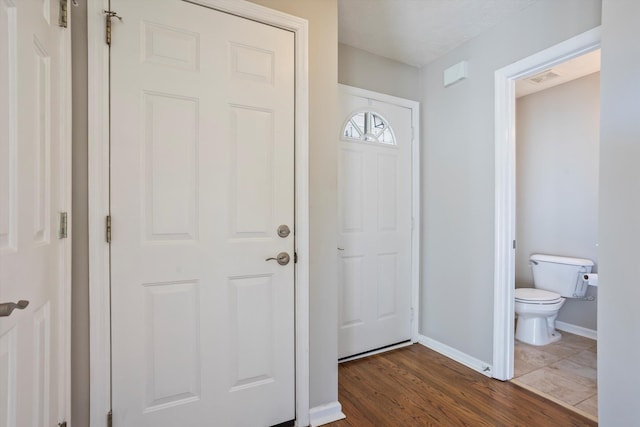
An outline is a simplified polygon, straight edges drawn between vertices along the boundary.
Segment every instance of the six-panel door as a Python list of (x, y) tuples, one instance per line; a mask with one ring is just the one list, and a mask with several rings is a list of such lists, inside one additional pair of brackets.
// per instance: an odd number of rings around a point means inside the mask
[(0, 304), (30, 301), (26, 307), (14, 310), (9, 317), (0, 317), (0, 427), (47, 427), (57, 425), (65, 414), (66, 403), (64, 354), (66, 315), (61, 309), (65, 295), (63, 291), (65, 258), (58, 234), (59, 214), (64, 208), (63, 192), (66, 186), (61, 149), (68, 118), (64, 88), (69, 83), (63, 53), (70, 47), (63, 28), (58, 27), (58, 3), (48, 0), (0, 0)]
[(124, 18), (115, 22), (111, 50), (111, 199), (112, 237), (111, 249), (113, 404), (115, 426), (272, 426), (295, 418), (294, 371), (294, 265), (267, 260), (282, 252), (294, 256), (294, 234), (280, 238), (277, 227), (284, 224), (294, 229), (294, 33), (178, 0), (135, 1), (112, 1), (112, 9)]

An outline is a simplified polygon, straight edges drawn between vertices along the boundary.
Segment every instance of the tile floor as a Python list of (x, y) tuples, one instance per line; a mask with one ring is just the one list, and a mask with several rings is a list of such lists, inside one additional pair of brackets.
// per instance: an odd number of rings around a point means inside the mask
[(545, 346), (533, 346), (516, 341), (514, 356), (514, 377), (513, 382), (577, 411), (597, 422), (597, 341), (568, 333), (563, 331), (561, 341)]

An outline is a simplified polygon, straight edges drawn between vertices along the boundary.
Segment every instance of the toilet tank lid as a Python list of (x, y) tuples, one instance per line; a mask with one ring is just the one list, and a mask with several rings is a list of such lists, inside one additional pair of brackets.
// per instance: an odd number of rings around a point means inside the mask
[(541, 254), (533, 254), (530, 258), (531, 261), (542, 262), (547, 262), (552, 263), (572, 265), (581, 266), (594, 266), (594, 262), (588, 259), (568, 257), (551, 255)]

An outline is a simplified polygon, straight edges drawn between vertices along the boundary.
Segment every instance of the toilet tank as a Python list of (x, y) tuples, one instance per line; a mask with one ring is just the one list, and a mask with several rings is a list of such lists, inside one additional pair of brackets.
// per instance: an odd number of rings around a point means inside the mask
[(566, 298), (580, 298), (585, 296), (588, 284), (583, 279), (583, 274), (590, 273), (594, 264), (591, 260), (586, 259), (540, 254), (535, 254), (530, 257), (530, 264), (532, 268), (534, 281), (534, 287), (537, 288), (555, 292)]

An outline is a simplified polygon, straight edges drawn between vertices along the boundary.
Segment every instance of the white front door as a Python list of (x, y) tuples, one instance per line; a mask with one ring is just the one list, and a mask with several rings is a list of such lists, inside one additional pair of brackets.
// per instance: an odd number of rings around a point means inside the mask
[[(114, 426), (168, 426), (271, 426), (295, 419), (294, 286), (294, 33), (187, 2), (175, 0), (111, 1), (111, 7), (124, 21), (114, 21), (111, 51), (111, 184), (112, 398)], [(287, 226), (291, 233), (278, 234), (279, 226)]]
[[(61, 151), (66, 142), (68, 117), (65, 103), (68, 78), (64, 72), (67, 66), (65, 54), (69, 47), (67, 30), (58, 27), (58, 2), (0, 0), (0, 305), (0, 373), (0, 427), (56, 427), (66, 415), (65, 347), (62, 343), (68, 335), (65, 305), (66, 243), (58, 239), (59, 212), (65, 210), (65, 190), (68, 184), (63, 164), (65, 160)], [(13, 306), (3, 305), (28, 300), (28, 305), (7, 315)]]
[(412, 111), (408, 108), (351, 94), (344, 87), (340, 96), (341, 116), (345, 122), (339, 143), (339, 255), (340, 259), (339, 330), (339, 359), (406, 341), (411, 339), (411, 230), (412, 210), (411, 191)]

